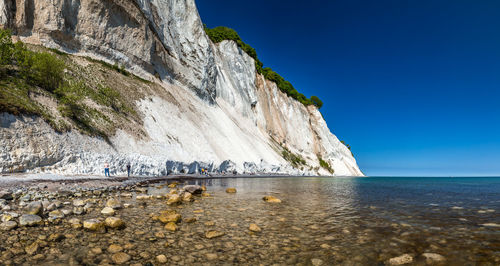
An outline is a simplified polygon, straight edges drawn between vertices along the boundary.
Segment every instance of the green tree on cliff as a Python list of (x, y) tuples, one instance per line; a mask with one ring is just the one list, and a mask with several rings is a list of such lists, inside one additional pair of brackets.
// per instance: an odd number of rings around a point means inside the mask
[(320, 97), (315, 96), (311, 96), (311, 98), (310, 99), (313, 104), (319, 109), (321, 109), (322, 105), (323, 107), (323, 102), (318, 98)]

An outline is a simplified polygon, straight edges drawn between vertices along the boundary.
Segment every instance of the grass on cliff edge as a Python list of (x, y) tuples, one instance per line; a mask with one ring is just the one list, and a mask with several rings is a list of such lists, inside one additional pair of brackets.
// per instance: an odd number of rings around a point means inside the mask
[[(10, 31), (6, 30), (0, 30), (0, 111), (18, 115), (24, 114), (40, 116), (58, 132), (63, 132), (73, 129), (77, 129), (83, 133), (93, 136), (100, 136), (109, 142), (108, 137), (114, 133), (121, 123), (140, 120), (131, 99), (126, 99), (119, 90), (100, 80), (96, 81), (96, 77), (88, 73), (88, 69), (84, 69), (74, 64), (67, 54), (35, 46), (29, 48), (21, 42), (12, 43)], [(36, 99), (43, 98), (47, 101), (55, 103), (56, 108), (51, 108)], [(125, 76), (131, 75), (122, 68), (115, 68), (111, 68)]]
[(292, 84), (270, 68), (268, 67), (264, 68), (264, 64), (259, 60), (255, 49), (249, 45), (242, 41), (238, 33), (233, 29), (221, 26), (210, 29), (205, 24), (204, 27), (205, 31), (212, 42), (217, 43), (227, 40), (231, 40), (237, 43), (240, 48), (255, 60), (256, 71), (264, 76), (268, 80), (275, 82), (280, 90), (301, 103), (306, 106), (311, 105), (315, 105), (319, 109), (323, 106), (323, 102), (317, 96), (313, 96), (309, 99), (303, 94), (298, 92), (293, 86)]

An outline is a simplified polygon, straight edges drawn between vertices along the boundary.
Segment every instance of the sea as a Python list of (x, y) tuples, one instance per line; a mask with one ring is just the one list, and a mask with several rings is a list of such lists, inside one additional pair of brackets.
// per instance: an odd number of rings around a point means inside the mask
[[(500, 265), (500, 177), (368, 177), (364, 178), (334, 177), (262, 177), (213, 179), (190, 182), (206, 185), (208, 189), (219, 193), (224, 202), (232, 202), (246, 211), (238, 212), (221, 210), (219, 214), (230, 220), (257, 221), (260, 226), (267, 229), (265, 246), (277, 249), (273, 257), (264, 256), (262, 260), (271, 263), (308, 263), (316, 258), (328, 265), (377, 265), (406, 259), (416, 265), (442, 264), (447, 265)], [(272, 195), (282, 200), (279, 206), (269, 207), (254, 203), (265, 195)], [(238, 192), (234, 196), (222, 192), (229, 187), (237, 188)]]

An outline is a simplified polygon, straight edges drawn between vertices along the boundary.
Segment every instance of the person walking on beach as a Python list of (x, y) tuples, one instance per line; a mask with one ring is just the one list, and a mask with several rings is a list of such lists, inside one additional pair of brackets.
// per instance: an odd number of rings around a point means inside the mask
[(126, 166), (127, 170), (128, 177), (130, 177), (131, 166), (129, 162)]
[(105, 175), (106, 177), (110, 177), (109, 166), (110, 165), (106, 162), (104, 165)]

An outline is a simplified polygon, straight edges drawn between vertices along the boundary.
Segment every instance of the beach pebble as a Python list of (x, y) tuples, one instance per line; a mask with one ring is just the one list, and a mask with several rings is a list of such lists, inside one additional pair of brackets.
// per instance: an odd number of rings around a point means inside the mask
[(22, 215), (19, 219), (19, 222), (20, 226), (32, 226), (39, 225), (43, 223), (41, 217), (37, 215), (28, 214), (24, 214), (26, 215)]
[(28, 214), (37, 215), (41, 215), (43, 212), (43, 206), (41, 202), (39, 201), (35, 202), (32, 202), (25, 206), (25, 212)]
[(0, 224), (0, 230), (7, 231), (9, 231), (17, 227), (17, 223), (14, 221), (7, 221)]
[(117, 264), (123, 264), (127, 262), (131, 259), (131, 256), (123, 252), (121, 252), (114, 254), (112, 257), (113, 262)]
[(422, 255), (425, 259), (427, 264), (431, 264), (438, 263), (442, 262), (446, 260), (445, 257), (439, 254), (435, 253), (423, 253)]
[(77, 229), (81, 228), (82, 226), (81, 220), (77, 218), (72, 218), (68, 220), (68, 222), (71, 226), (72, 228)]
[(72, 203), (74, 207), (81, 207), (85, 206), (85, 201), (80, 199), (74, 199)]
[(30, 255), (34, 255), (38, 250), (39, 249), (39, 245), (36, 241), (31, 244), (25, 247), (25, 250), (26, 254)]
[(214, 253), (208, 253), (204, 256), (206, 256), (207, 260), (214, 260), (218, 259), (218, 255)]
[(408, 264), (413, 262), (413, 256), (412, 256), (409, 254), (405, 254), (403, 255), (389, 259), (388, 264), (391, 265), (401, 265)]
[(106, 207), (101, 210), (101, 214), (106, 215), (113, 215), (115, 214), (115, 210), (113, 208), (109, 207)]
[(119, 246), (121, 245), (112, 244), (108, 247), (107, 251), (108, 249), (108, 252), (113, 253), (117, 253), (123, 251), (123, 247)]
[(122, 207), (122, 205), (120, 201), (114, 198), (109, 199), (106, 203), (106, 207), (108, 207), (114, 209), (121, 209)]
[(324, 262), (320, 259), (314, 258), (315, 259), (311, 259), (311, 264), (314, 266), (318, 266), (323, 265)]
[(167, 262), (167, 258), (166, 256), (162, 254), (163, 255), (160, 255), (156, 256), (156, 261), (159, 263), (165, 263)]

